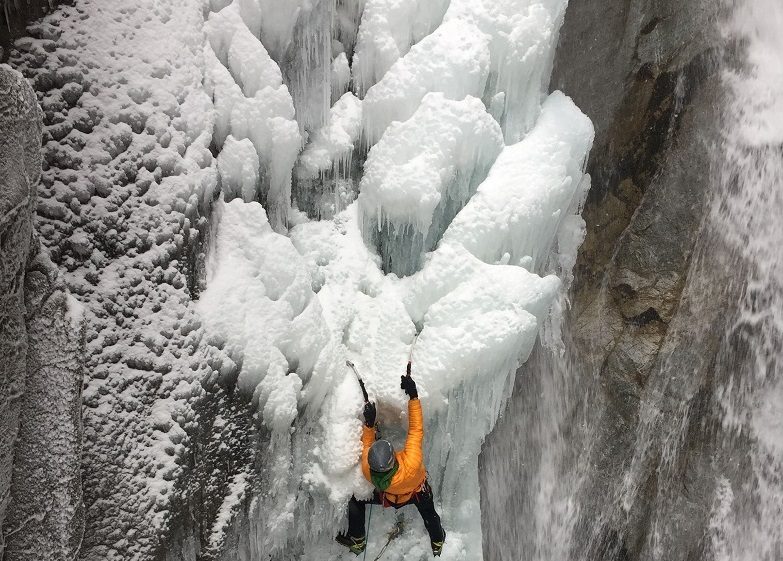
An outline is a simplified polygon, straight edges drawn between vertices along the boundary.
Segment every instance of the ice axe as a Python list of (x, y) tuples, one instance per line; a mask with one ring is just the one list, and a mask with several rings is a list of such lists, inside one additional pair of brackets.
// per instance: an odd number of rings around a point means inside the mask
[(420, 334), (418, 331), (415, 336), (410, 348), (408, 360), (406, 370), (406, 375), (410, 377), (411, 375), (412, 364), (412, 360), (413, 352)]
[(356, 376), (360, 385), (365, 403), (369, 403), (369, 397), (364, 383), (360, 375), (353, 362), (346, 360), (346, 365), (352, 369)]
[(362, 391), (363, 396), (365, 405), (364, 407), (365, 413), (365, 419), (367, 419), (366, 415), (368, 410), (371, 410), (373, 419), (375, 418), (375, 405), (369, 401), (369, 397), (364, 383), (358, 371), (355, 366), (350, 360), (346, 360), (346, 365), (352, 369), (356, 376)]

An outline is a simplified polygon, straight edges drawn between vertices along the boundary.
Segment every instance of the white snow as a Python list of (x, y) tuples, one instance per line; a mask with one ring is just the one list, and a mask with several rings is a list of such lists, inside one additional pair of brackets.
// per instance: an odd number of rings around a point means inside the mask
[(294, 117), (294, 104), (287, 87), (283, 82), (280, 69), (248, 26), (257, 27), (258, 14), (244, 5), (250, 0), (236, 0), (216, 13), (211, 13), (205, 25), (205, 31), (214, 54), (205, 51), (207, 70), (206, 90), (212, 96), (217, 114), (216, 143), (221, 148), (226, 137), (231, 134), (238, 140), (249, 139), (255, 148), (258, 160), (261, 199), (267, 206), (272, 223), (277, 230), (284, 229), (289, 220), (292, 170), (302, 143), (299, 127)]
[(257, 153), (252, 142), (247, 139), (236, 140), (233, 136), (229, 135), (224, 142), (223, 147), (217, 158), (218, 169), (222, 183), (221, 190), (225, 195), (226, 199), (241, 198), (248, 203), (257, 198), (260, 181), (259, 174), (259, 162)]
[(419, 268), (423, 252), (432, 249), (452, 218), (469, 199), (503, 146), (500, 128), (478, 99), (471, 97), (458, 101), (447, 99), (441, 92), (426, 95), (417, 111), (407, 121), (394, 123), (370, 152), (366, 161), (358, 200), (366, 240), (379, 248), (384, 258), (384, 270), (408, 275)]
[(493, 116), (502, 102), (502, 113), (499, 118), (507, 143), (519, 142), (534, 123), (548, 86), (559, 31), (567, 4), (566, 0), (452, 0), (443, 21), (457, 19), (473, 23), (490, 37), (491, 65), (491, 75), (484, 99), (494, 100)]
[(351, 77), (350, 72), (350, 66), (345, 52), (341, 52), (332, 60), (331, 69), (331, 92), (332, 102), (341, 97), (347, 90), (350, 84)]
[(265, 87), (276, 88), (282, 84), (282, 76), (279, 68), (269, 56), (265, 48), (250, 32), (247, 27), (243, 26), (234, 35), (228, 51), (228, 67), (231, 72), (247, 97), (252, 97)]
[(349, 167), (352, 154), (361, 133), (362, 103), (352, 92), (347, 92), (337, 101), (331, 109), (328, 122), (314, 134), (312, 139), (305, 148), (299, 158), (296, 169), (297, 178), (315, 178), (327, 172), (341, 168), (345, 170)]
[(411, 46), (430, 34), (439, 25), (450, 0), (366, 0), (361, 19), (354, 56), (353, 75), (357, 93), (361, 95), (377, 82), (398, 59), (407, 53)]
[(497, 159), (487, 179), (479, 186), (475, 195), (451, 225), (444, 238), (444, 243), (460, 243), (478, 258), (488, 263), (496, 263), (505, 258), (511, 263), (537, 271), (549, 254), (554, 238), (574, 201), (580, 204), (586, 194), (581, 183), (583, 169), (593, 138), (593, 127), (588, 118), (562, 93), (554, 92), (543, 105), (541, 115), (532, 131), (519, 143), (505, 147)]
[(484, 91), (490, 66), (489, 38), (474, 25), (460, 20), (454, 20), (444, 24), (417, 44), (403, 57), (393, 64), (380, 81), (368, 90), (364, 99), (364, 122), (365, 144), (371, 146), (376, 143), (392, 121), (406, 121), (415, 112), (424, 96), (430, 92), (440, 92), (447, 98), (459, 100), (468, 95), (480, 98)]
[(72, 294), (68, 293), (66, 297), (67, 307), (67, 312), (71, 327), (75, 330), (79, 330), (82, 329), (84, 320), (85, 308)]

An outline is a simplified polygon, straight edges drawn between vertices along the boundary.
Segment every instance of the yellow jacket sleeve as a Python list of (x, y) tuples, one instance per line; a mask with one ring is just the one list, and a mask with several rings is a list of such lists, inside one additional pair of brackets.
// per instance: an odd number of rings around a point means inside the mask
[(367, 426), (363, 424), (362, 432), (362, 436), (361, 438), (363, 446), (361, 462), (362, 471), (368, 482), (371, 478), (368, 460), (369, 449), (375, 441), (376, 437), (375, 438), (376, 433), (375, 429)]
[(422, 449), (424, 433), (423, 422), (423, 416), (421, 404), (418, 398), (414, 399), (410, 399), (408, 405), (408, 414), (409, 420), (408, 432), (404, 450), (404, 459), (405, 469), (410, 473), (418, 472), (421, 468), (423, 463), (423, 453)]

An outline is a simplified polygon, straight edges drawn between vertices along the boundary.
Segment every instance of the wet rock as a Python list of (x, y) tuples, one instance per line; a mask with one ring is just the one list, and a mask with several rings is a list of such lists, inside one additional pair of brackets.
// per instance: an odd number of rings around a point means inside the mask
[(0, 299), (2, 303), (0, 307), (0, 524), (4, 522), (10, 498), (14, 451), (19, 428), (21, 401), (25, 391), (28, 343), (24, 314), (24, 272), (29, 253), (32, 233), (32, 218), (36, 202), (36, 185), (40, 176), (41, 158), (39, 149), (41, 136), (41, 115), (34, 93), (22, 76), (6, 66), (0, 66), (0, 241)]
[[(488, 440), (482, 486), (492, 495), (495, 483), (491, 473), (504, 470), (502, 455), (528, 457), (529, 465), (520, 467), (504, 517), (516, 521), (534, 520), (549, 509), (541, 506), (542, 497), (535, 457), (547, 457), (559, 485), (569, 490), (568, 502), (577, 497), (580, 510), (567, 532), (566, 558), (594, 560), (697, 559), (711, 500), (708, 472), (698, 486), (692, 484), (687, 519), (654, 504), (667, 487), (680, 488), (679, 475), (667, 483), (659, 482), (664, 436), (642, 422), (643, 411), (666, 407), (664, 418), (674, 426), (688, 425), (688, 417), (677, 407), (694, 399), (697, 381), (688, 382), (685, 350), (692, 345), (693, 329), (684, 328), (685, 323), (701, 324), (693, 309), (684, 309), (696, 249), (712, 189), (712, 147), (720, 137), (720, 107), (724, 89), (718, 69), (719, 44), (716, 7), (703, 1), (688, 4), (667, 0), (653, 4), (618, 0), (571, 0), (565, 17), (550, 88), (564, 90), (593, 121), (597, 135), (587, 168), (593, 183), (583, 213), (588, 233), (579, 253), (566, 329), (568, 356), (563, 359), (542, 356), (536, 372), (525, 370), (510, 407), (527, 421), (525, 429), (545, 436), (540, 440), (529, 439), (508, 450), (516, 425), (507, 416)], [(484, 526), (485, 544), (497, 542), (518, 557), (545, 557), (552, 546), (533, 537), (537, 527), (512, 529), (493, 516)], [(558, 394), (552, 411), (540, 411), (540, 405), (525, 402), (522, 395), (533, 383)], [(652, 555), (653, 532), (670, 535), (664, 550)], [(709, 356), (712, 343), (703, 341), (687, 354)], [(485, 545), (486, 559), (511, 559), (491, 545)], [(632, 500), (622, 487), (633, 470)], [(718, 297), (708, 308), (721, 309)], [(685, 441), (684, 448), (696, 448), (698, 443)], [(556, 532), (564, 528), (556, 524), (545, 532)], [(561, 424), (551, 423), (554, 410)]]
[(79, 547), (84, 521), (80, 479), (82, 345), (80, 334), (79, 308), (68, 294), (55, 266), (33, 234), (33, 215), (37, 203), (36, 189), (41, 172), (41, 112), (32, 90), (20, 75), (5, 66), (0, 66), (0, 223), (1, 227), (0, 268), (0, 405), (0, 524), (4, 538), (0, 546), (0, 556), (9, 561), (57, 560), (74, 558)]

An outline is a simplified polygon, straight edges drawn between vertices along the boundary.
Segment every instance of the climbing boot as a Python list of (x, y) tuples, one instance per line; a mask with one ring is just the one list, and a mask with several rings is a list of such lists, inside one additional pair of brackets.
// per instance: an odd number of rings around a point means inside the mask
[(443, 541), (431, 541), (431, 545), (434, 557), (438, 557), (441, 555), (443, 547), (445, 540), (445, 536)]
[(366, 546), (366, 537), (357, 538), (347, 535), (342, 534), (338, 534), (335, 539), (338, 543), (346, 547), (353, 553), (357, 556), (365, 550)]

